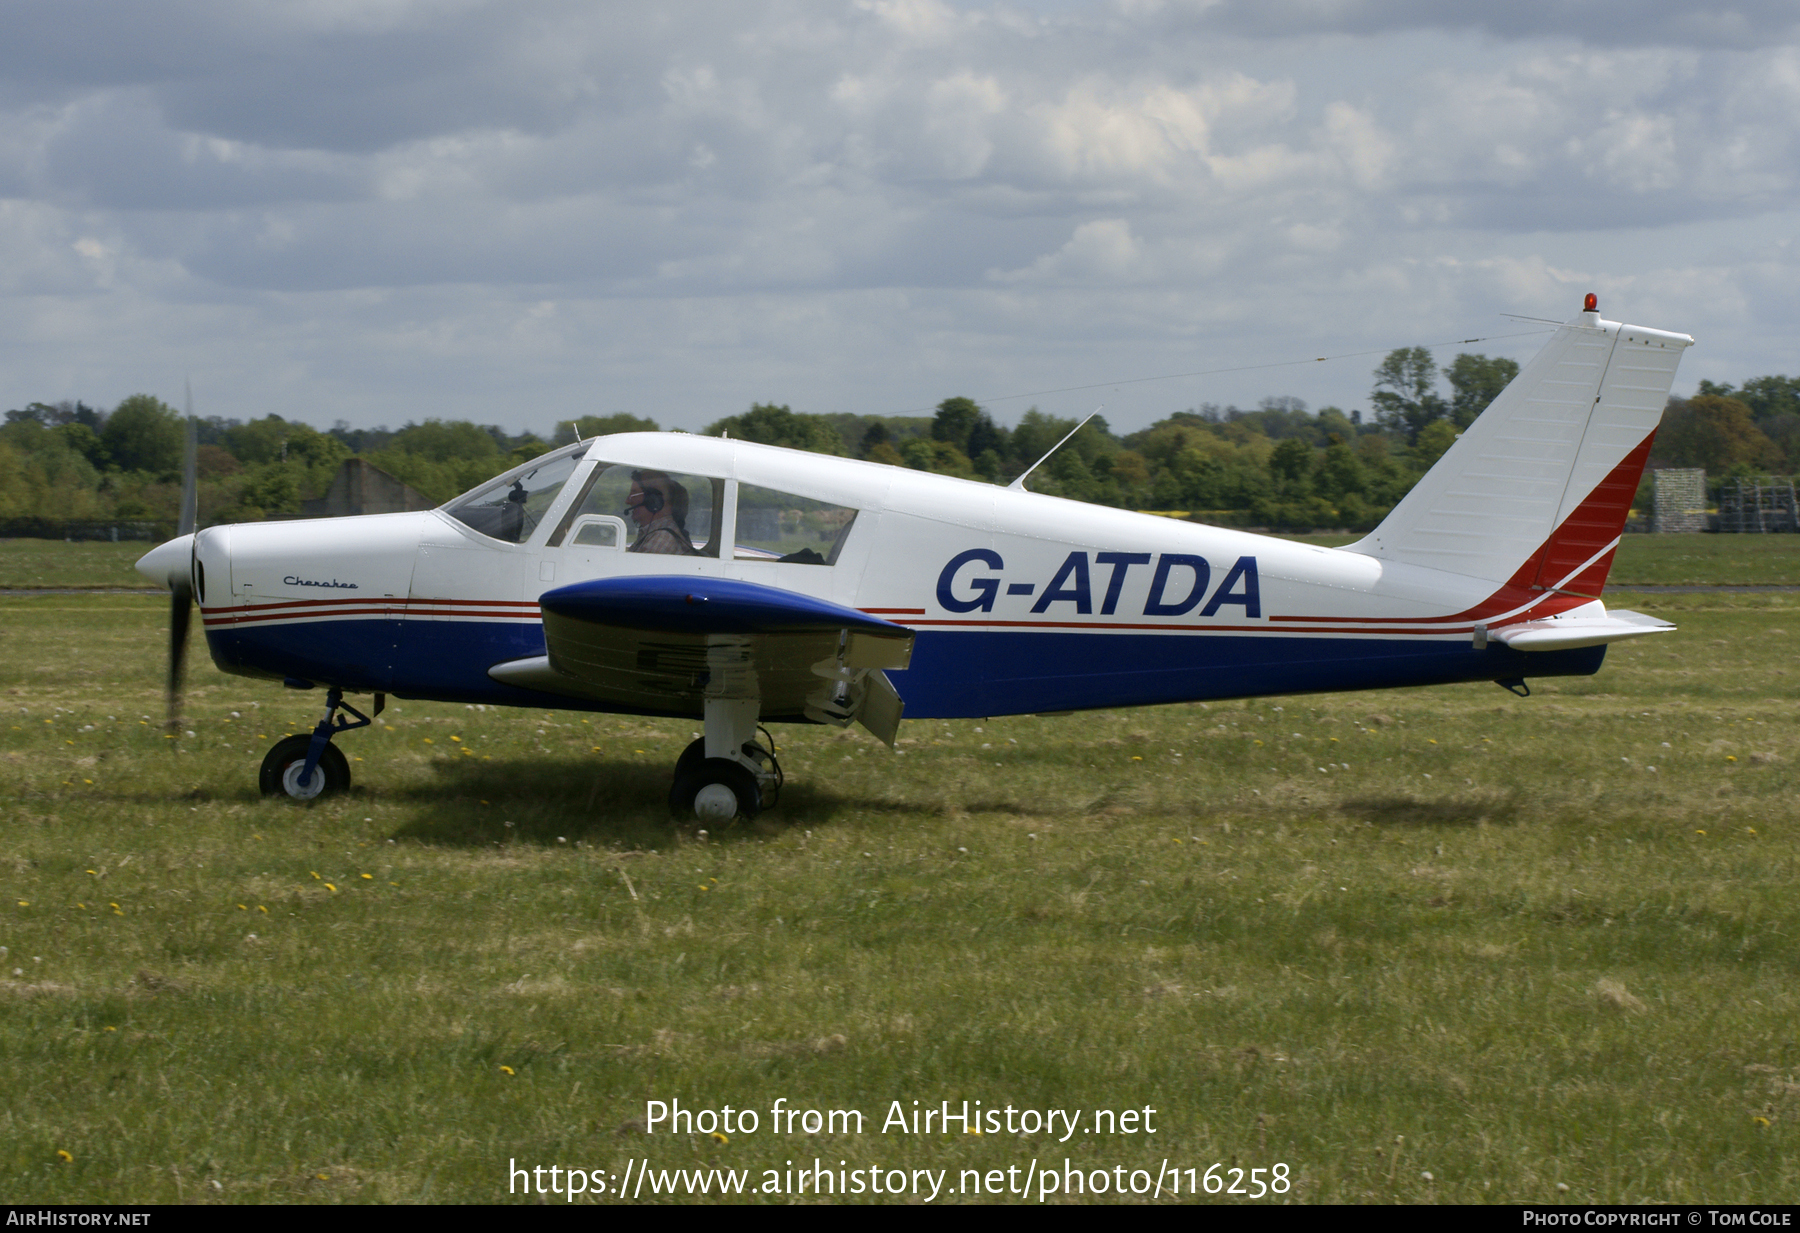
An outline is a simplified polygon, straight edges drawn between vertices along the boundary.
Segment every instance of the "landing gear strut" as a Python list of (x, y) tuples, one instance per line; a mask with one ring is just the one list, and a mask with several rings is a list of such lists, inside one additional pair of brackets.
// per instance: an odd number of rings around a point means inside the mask
[[(371, 725), (374, 720), (343, 701), (342, 691), (334, 687), (328, 691), (326, 710), (311, 734), (290, 736), (278, 742), (264, 758), (260, 771), (259, 781), (262, 794), (304, 801), (347, 791), (350, 785), (350, 774), (346, 758), (330, 741), (341, 732)], [(375, 697), (374, 714), (379, 715), (385, 705), (386, 695), (378, 693)]]
[(766, 748), (755, 740), (759, 707), (757, 700), (705, 699), (705, 735), (685, 749), (677, 763), (670, 795), (671, 812), (678, 817), (693, 816), (705, 822), (728, 822), (738, 816), (753, 820), (763, 809), (775, 804), (783, 776), (772, 751), (773, 742)]

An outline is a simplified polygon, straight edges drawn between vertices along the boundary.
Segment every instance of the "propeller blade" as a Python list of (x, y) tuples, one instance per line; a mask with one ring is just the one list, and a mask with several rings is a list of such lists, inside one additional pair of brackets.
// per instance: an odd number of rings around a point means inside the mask
[[(172, 735), (180, 731), (186, 651), (194, 597), (194, 560), (197, 556), (197, 541), (191, 541), (189, 565), (185, 578), (171, 579), (171, 609), (166, 693), (168, 730)], [(191, 535), (196, 530), (197, 508), (196, 428), (192, 410), (191, 380), (186, 389), (183, 483), (177, 535)]]
[(182, 716), (182, 699), (186, 651), (193, 599), (192, 583), (182, 579), (172, 586), (170, 621), (168, 669), (166, 692), (168, 729), (172, 734), (178, 731)]

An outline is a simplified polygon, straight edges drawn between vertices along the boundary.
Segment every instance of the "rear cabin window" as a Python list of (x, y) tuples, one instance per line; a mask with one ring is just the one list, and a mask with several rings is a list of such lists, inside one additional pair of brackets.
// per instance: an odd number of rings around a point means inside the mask
[(741, 482), (738, 487), (735, 559), (774, 561), (793, 564), (835, 565), (856, 514), (855, 509)]

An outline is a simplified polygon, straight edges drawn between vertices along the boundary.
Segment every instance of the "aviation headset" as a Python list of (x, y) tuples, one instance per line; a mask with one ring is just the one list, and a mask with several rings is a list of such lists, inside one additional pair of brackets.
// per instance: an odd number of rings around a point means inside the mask
[[(661, 512), (666, 504), (663, 492), (658, 488), (642, 485), (643, 472), (635, 469), (631, 474), (631, 479), (640, 484), (641, 494), (640, 505), (653, 516)], [(630, 508), (628, 504), (627, 516)]]

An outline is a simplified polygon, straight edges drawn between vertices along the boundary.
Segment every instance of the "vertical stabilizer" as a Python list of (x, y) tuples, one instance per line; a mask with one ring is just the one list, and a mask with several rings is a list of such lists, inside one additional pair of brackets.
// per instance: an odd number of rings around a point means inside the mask
[(1591, 306), (1558, 329), (1553, 337), (1371, 534), (1346, 550), (1378, 558), (1424, 566), (1492, 581), (1598, 592), (1635, 493), (1683, 351), (1693, 338), (1604, 320)]

